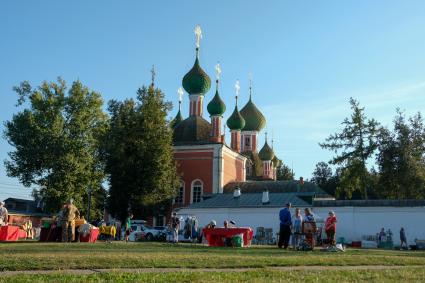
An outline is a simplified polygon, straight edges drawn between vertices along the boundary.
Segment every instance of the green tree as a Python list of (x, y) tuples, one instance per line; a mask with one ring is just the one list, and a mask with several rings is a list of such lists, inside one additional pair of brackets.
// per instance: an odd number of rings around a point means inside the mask
[(335, 195), (336, 193), (339, 180), (339, 177), (336, 173), (334, 176), (331, 167), (325, 162), (320, 162), (318, 163), (317, 163), (314, 171), (313, 172), (311, 181), (316, 184), (321, 188), (331, 195)]
[(294, 180), (294, 172), (286, 165), (282, 163), (281, 163), (279, 167), (277, 167), (276, 178), (277, 180), (281, 180), (288, 181)]
[(106, 166), (106, 171), (108, 175), (110, 188), (109, 192), (108, 205), (110, 212), (121, 219), (125, 218), (129, 209), (143, 217), (150, 208), (169, 200), (170, 205), (178, 184), (178, 179), (173, 155), (172, 138), (172, 133), (167, 121), (167, 112), (171, 107), (170, 103), (164, 102), (164, 96), (161, 91), (150, 86), (149, 88), (144, 87), (138, 90), (137, 101), (129, 100), (123, 102), (109, 101), (110, 123), (110, 130), (105, 140)]
[(107, 129), (107, 116), (102, 110), (103, 102), (99, 93), (90, 90), (79, 81), (74, 82), (68, 91), (64, 80), (58, 78), (57, 82), (44, 82), (37, 88), (32, 88), (28, 82), (22, 82), (19, 87), (14, 87), (14, 91), (19, 95), (18, 105), (25, 108), (13, 116), (10, 121), (6, 121), (4, 135), (7, 140), (15, 149), (8, 154), (10, 159), (5, 161), (5, 165), (8, 176), (18, 178), (23, 185), (27, 187), (34, 185), (38, 188), (38, 193), (34, 194), (43, 198), (46, 210), (52, 212), (57, 211), (67, 199), (72, 198), (84, 214), (87, 202), (87, 189), (91, 188), (93, 192), (92, 205), (92, 217), (98, 217), (103, 213), (104, 191), (101, 185), (104, 178), (103, 164), (99, 153), (99, 142)]
[(358, 102), (350, 97), (350, 102), (352, 113), (350, 118), (345, 118), (342, 124), (344, 127), (342, 132), (331, 135), (326, 139), (324, 143), (320, 143), (320, 147), (333, 151), (336, 155), (329, 163), (344, 167), (342, 176), (347, 189), (350, 193), (354, 191), (360, 191), (364, 199), (368, 199), (368, 187), (367, 176), (368, 172), (366, 167), (367, 161), (374, 153), (378, 146), (377, 141), (378, 128), (379, 124), (375, 119), (367, 119), (364, 113), (364, 108), (360, 107)]
[(384, 127), (381, 131), (379, 142), (379, 152), (377, 156), (377, 161), (380, 173), (379, 181), (380, 197), (396, 199), (413, 198), (421, 199), (425, 198), (425, 129), (422, 116), (418, 113), (407, 121), (403, 113), (397, 110), (397, 115), (394, 120), (394, 128), (392, 132)]

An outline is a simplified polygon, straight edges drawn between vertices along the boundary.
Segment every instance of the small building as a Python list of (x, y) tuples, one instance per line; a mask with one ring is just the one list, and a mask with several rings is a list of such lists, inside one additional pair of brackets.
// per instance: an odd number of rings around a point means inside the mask
[(5, 206), (8, 210), (8, 224), (20, 225), (24, 224), (26, 221), (31, 220), (33, 224), (33, 227), (37, 227), (41, 225), (41, 219), (44, 217), (49, 217), (50, 215), (43, 212), (41, 207), (41, 203), (33, 200), (20, 199), (16, 198), (9, 198), (4, 200)]

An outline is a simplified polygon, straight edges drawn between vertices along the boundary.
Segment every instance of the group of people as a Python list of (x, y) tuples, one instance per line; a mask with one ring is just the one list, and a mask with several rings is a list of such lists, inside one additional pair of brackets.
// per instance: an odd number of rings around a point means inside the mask
[[(278, 247), (286, 249), (288, 248), (291, 236), (292, 234), (292, 241), (294, 249), (299, 246), (303, 235), (305, 236), (305, 240), (312, 249), (315, 245), (315, 234), (317, 231), (316, 219), (310, 208), (304, 208), (304, 216), (303, 216), (300, 209), (296, 208), (293, 217), (291, 213), (291, 203), (287, 203), (283, 209), (281, 209), (279, 213), (280, 227)], [(337, 219), (334, 211), (330, 211), (325, 223), (325, 230), (327, 237), (328, 246), (335, 246), (336, 242), (336, 227)]]

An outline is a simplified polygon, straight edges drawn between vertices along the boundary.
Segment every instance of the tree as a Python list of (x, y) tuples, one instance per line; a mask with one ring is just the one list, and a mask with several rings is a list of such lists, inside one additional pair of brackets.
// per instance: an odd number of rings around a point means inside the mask
[(289, 167), (282, 163), (281, 164), (277, 169), (277, 174), (276, 179), (279, 180), (289, 181), (294, 180), (294, 172)]
[(347, 189), (350, 193), (357, 190), (361, 192), (365, 200), (368, 196), (367, 186), (368, 188), (367, 177), (368, 172), (366, 165), (367, 161), (373, 154), (377, 148), (378, 122), (373, 119), (368, 120), (364, 113), (364, 108), (360, 107), (358, 102), (350, 97), (350, 102), (352, 113), (350, 118), (345, 118), (342, 124), (344, 127), (341, 133), (336, 133), (328, 137), (325, 142), (318, 144), (323, 148), (333, 151), (336, 155), (329, 163), (342, 166), (343, 170), (344, 184), (348, 185)]
[(79, 81), (74, 82), (68, 91), (64, 80), (58, 78), (57, 82), (44, 82), (37, 88), (33, 89), (27, 81), (21, 83), (19, 87), (14, 87), (14, 91), (19, 95), (18, 106), (26, 106), (23, 110), (14, 115), (11, 121), (6, 121), (4, 135), (10, 145), (14, 146), (14, 151), (9, 152), (9, 160), (5, 161), (7, 174), (11, 177), (17, 177), (24, 186), (29, 187), (36, 184), (39, 192), (34, 194), (42, 197), (46, 210), (50, 212), (57, 211), (67, 199), (72, 198), (84, 214), (87, 201), (87, 189), (91, 188), (94, 193), (92, 217), (98, 217), (103, 213), (104, 191), (101, 185), (104, 178), (103, 165), (99, 152), (99, 143), (107, 128), (107, 116), (102, 110), (103, 102), (99, 93), (90, 90)]
[(152, 206), (169, 202), (171, 205), (171, 200), (175, 195), (179, 180), (176, 171), (176, 167), (173, 156), (172, 133), (167, 121), (167, 112), (171, 107), (170, 103), (164, 102), (164, 94), (159, 90), (152, 86), (148, 88), (144, 87), (138, 90), (137, 101), (129, 100), (123, 102), (109, 101), (110, 123), (110, 129), (105, 141), (106, 171), (108, 175), (110, 188), (108, 202), (108, 207), (112, 215), (124, 220), (129, 209), (143, 217)]
[(407, 121), (403, 113), (397, 110), (397, 115), (394, 120), (394, 128), (393, 132), (384, 127), (381, 131), (379, 141), (379, 152), (377, 156), (377, 161), (380, 173), (379, 182), (380, 193), (382, 197), (395, 199), (412, 198), (416, 198), (421, 199), (425, 198), (425, 129), (422, 116), (418, 113)]
[(331, 167), (325, 162), (320, 162), (316, 164), (316, 166), (314, 172), (313, 172), (311, 181), (327, 192), (327, 193), (331, 195), (335, 195), (338, 183), (339, 180), (338, 175), (333, 175)]
[(329, 165), (325, 162), (320, 162), (318, 163), (317, 163), (314, 171), (312, 175), (312, 182), (323, 188), (331, 178), (332, 176), (332, 170)]

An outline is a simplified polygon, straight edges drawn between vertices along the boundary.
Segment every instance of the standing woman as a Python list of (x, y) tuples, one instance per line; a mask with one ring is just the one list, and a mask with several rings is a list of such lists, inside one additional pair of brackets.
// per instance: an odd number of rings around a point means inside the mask
[(325, 231), (327, 236), (328, 244), (331, 246), (335, 246), (336, 242), (335, 238), (336, 232), (336, 227), (337, 219), (335, 214), (334, 211), (329, 211), (329, 215), (326, 220), (325, 225)]
[(302, 229), (302, 224), (303, 218), (302, 216), (299, 208), (296, 208), (295, 210), (295, 214), (293, 217), (292, 224), (293, 222), (293, 234), (292, 238), (293, 248), (296, 249), (296, 248), (299, 244), (301, 239)]
[(303, 223), (303, 233), (305, 234), (307, 243), (310, 245), (311, 249), (314, 249), (315, 243), (314, 236), (316, 232), (317, 228), (316, 221), (314, 216), (310, 208), (305, 208), (304, 213), (305, 211), (305, 215)]

